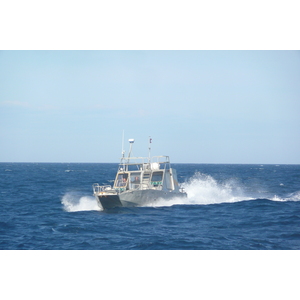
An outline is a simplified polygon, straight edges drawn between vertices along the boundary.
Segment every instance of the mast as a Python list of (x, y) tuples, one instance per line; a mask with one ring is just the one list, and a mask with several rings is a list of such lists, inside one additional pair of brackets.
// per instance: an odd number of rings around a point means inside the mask
[(124, 131), (123, 129), (122, 140), (122, 150), (121, 165), (123, 162), (123, 171), (125, 168), (125, 161), (124, 154), (125, 156), (124, 143)]
[(124, 131), (123, 129), (122, 142), (122, 160), (124, 157), (125, 152), (124, 147)]
[(149, 135), (149, 144), (148, 148), (149, 152), (148, 161), (150, 164), (151, 158), (151, 147), (152, 139)]
[(128, 162), (129, 164), (129, 159), (131, 154), (132, 148), (133, 142), (134, 144), (134, 139), (130, 139), (128, 140), (130, 144), (130, 147), (128, 155)]

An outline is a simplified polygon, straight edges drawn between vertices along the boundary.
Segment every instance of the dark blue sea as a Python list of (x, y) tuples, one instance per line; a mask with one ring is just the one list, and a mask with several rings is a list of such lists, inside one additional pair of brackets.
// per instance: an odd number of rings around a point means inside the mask
[(271, 165), (173, 164), (177, 171), (179, 181), (188, 194), (187, 199), (162, 200), (146, 207), (120, 208), (104, 211), (100, 209), (92, 195), (92, 183), (111, 184), (115, 176), (118, 164), (109, 163), (0, 163), (0, 249), (31, 250), (57, 249), (72, 250), (188, 250), (296, 250), (300, 249), (300, 165)]

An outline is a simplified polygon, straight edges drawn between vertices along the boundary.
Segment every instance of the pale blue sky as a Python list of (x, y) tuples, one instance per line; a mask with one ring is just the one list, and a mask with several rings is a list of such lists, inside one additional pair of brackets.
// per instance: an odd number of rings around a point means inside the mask
[(126, 150), (128, 138), (136, 138), (132, 154), (139, 156), (148, 156), (148, 136), (152, 137), (152, 155), (169, 155), (172, 161), (178, 163), (258, 163), (263, 164), (300, 163), (300, 52), (296, 51), (0, 51), (0, 162), (118, 162), (121, 154), (122, 131), (125, 130)]

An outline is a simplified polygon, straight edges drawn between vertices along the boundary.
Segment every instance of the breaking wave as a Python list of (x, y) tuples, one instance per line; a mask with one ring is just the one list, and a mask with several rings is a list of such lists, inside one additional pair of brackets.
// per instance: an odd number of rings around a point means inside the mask
[(62, 198), (61, 202), (63, 206), (65, 211), (69, 212), (84, 211), (88, 211), (95, 210), (100, 211), (101, 209), (98, 205), (96, 200), (94, 197), (90, 196), (81, 196), (75, 193), (69, 192), (71, 193), (66, 193)]

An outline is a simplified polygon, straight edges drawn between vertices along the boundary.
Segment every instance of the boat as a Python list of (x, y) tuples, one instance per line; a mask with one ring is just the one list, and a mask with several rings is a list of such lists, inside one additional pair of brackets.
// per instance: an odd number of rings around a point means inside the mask
[(128, 207), (154, 205), (160, 199), (171, 199), (175, 197), (187, 197), (187, 193), (178, 185), (177, 173), (175, 169), (171, 167), (169, 156), (158, 156), (150, 157), (150, 145), (149, 148), (149, 157), (131, 157), (132, 147), (135, 139), (129, 139), (130, 147), (128, 157), (124, 157), (125, 151), (122, 150), (122, 156), (113, 185), (100, 185), (97, 183), (93, 183), (93, 193), (100, 208), (105, 210), (117, 207)]

